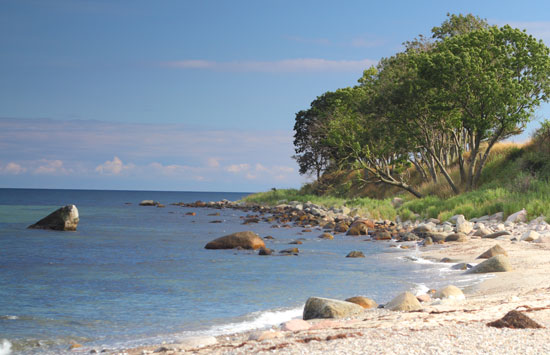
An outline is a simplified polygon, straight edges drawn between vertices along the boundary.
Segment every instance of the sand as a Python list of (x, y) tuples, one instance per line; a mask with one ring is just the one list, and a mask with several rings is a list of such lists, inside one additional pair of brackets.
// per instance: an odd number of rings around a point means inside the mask
[[(116, 352), (131, 354), (148, 354), (152, 353), (171, 354), (189, 353), (198, 354), (350, 354), (550, 354), (550, 244), (519, 241), (474, 238), (464, 243), (446, 243), (443, 248), (424, 249), (422, 257), (439, 260), (445, 257), (471, 263), (480, 263), (476, 257), (497, 243), (506, 250), (514, 270), (509, 272), (493, 273), (494, 277), (486, 280), (474, 289), (465, 290), (465, 300), (423, 302), (423, 310), (414, 312), (394, 312), (383, 309), (365, 310), (364, 314), (353, 319), (308, 321), (313, 327), (307, 330), (293, 331), (282, 331), (281, 328), (222, 336), (215, 338), (195, 338), (179, 344), (167, 344), (129, 349)], [(510, 310), (519, 310), (545, 328), (539, 329), (517, 329), (488, 327), (487, 323), (501, 318)], [(261, 336), (270, 339), (254, 340)], [(200, 347), (209, 342), (214, 344)]]

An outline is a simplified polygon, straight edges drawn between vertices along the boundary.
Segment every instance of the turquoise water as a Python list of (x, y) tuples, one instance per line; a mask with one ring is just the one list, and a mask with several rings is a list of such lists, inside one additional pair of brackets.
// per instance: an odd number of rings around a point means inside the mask
[[(195, 334), (219, 334), (269, 326), (300, 315), (302, 306), (309, 296), (343, 298), (364, 294), (383, 304), (398, 292), (426, 286), (434, 288), (453, 279), (458, 283), (472, 282), (440, 265), (416, 263), (403, 257), (417, 252), (388, 247), (388, 242), (367, 242), (360, 238), (339, 235), (333, 240), (317, 239), (321, 232), (301, 233), (301, 228), (273, 229), (270, 224), (241, 225), (244, 212), (232, 210), (194, 209), (168, 205), (173, 202), (210, 201), (223, 199), (238, 200), (247, 194), (240, 193), (48, 190), (0, 189), (0, 340), (9, 339), (15, 351), (53, 353), (65, 350), (72, 341), (85, 345), (84, 349), (107, 349), (172, 340)], [(280, 250), (290, 247), (289, 241), (304, 237), (299, 256), (258, 256), (256, 252), (228, 250), (205, 250), (204, 244), (220, 236), (243, 230), (253, 230), (261, 236), (272, 235), (276, 240), (266, 242), (268, 247)], [(59, 207), (70, 203), (76, 204), (81, 215), (77, 232), (30, 230), (25, 228)], [(143, 199), (154, 199), (166, 204), (166, 208), (144, 207), (137, 205)], [(360, 259), (344, 258), (350, 250), (362, 250), (367, 257)], [(212, 224), (211, 220), (223, 220), (222, 224)], [(193, 210), (197, 216), (185, 216)], [(221, 216), (208, 216), (219, 211)]]

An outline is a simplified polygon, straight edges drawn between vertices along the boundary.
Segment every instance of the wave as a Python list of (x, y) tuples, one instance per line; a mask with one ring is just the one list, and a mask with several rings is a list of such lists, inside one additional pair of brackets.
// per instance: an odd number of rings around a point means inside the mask
[(250, 314), (245, 318), (252, 318), (241, 322), (237, 322), (219, 325), (214, 326), (205, 332), (206, 334), (215, 336), (219, 335), (244, 332), (256, 329), (262, 329), (277, 325), (292, 319), (302, 316), (303, 308), (304, 307), (283, 310), (275, 310), (256, 312)]
[(4, 338), (0, 344), (0, 355), (7, 355), (11, 354), (11, 350), (12, 344), (7, 340), (5, 339)]

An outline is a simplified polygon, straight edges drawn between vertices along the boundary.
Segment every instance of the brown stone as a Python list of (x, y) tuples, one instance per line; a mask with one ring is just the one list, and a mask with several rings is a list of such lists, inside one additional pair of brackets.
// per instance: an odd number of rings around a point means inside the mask
[(476, 258), (479, 259), (488, 259), (494, 256), (499, 255), (503, 255), (508, 256), (507, 252), (498, 244), (497, 244), (492, 247)]
[(518, 311), (512, 310), (506, 314), (503, 318), (489, 323), (486, 325), (491, 327), (502, 328), (522, 329), (529, 328), (544, 328), (542, 326), (527, 316)]
[(355, 296), (357, 297), (352, 297), (345, 300), (345, 301), (357, 304), (366, 309), (375, 308), (379, 305), (373, 300), (369, 298), (360, 296)]
[(224, 236), (216, 239), (206, 244), (205, 249), (232, 249), (237, 247), (241, 247), (244, 249), (258, 249), (265, 246), (264, 241), (255, 233), (251, 231), (243, 231)]
[(332, 234), (326, 232), (324, 233), (318, 237), (322, 239), (327, 239), (331, 240), (335, 238), (334, 237)]

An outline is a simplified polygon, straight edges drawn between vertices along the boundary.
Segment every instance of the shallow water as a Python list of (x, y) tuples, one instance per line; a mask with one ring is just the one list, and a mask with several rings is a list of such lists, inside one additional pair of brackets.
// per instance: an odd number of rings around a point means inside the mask
[[(194, 334), (221, 334), (269, 326), (300, 315), (302, 306), (310, 295), (341, 299), (362, 294), (384, 303), (401, 291), (441, 286), (451, 282), (466, 285), (476, 281), (441, 264), (416, 262), (404, 257), (419, 254), (414, 250), (391, 249), (388, 242), (366, 242), (361, 238), (338, 235), (334, 240), (318, 240), (320, 230), (302, 234), (300, 228), (275, 229), (269, 224), (241, 225), (243, 212), (232, 210), (192, 209), (168, 205), (172, 202), (203, 200), (240, 199), (244, 193), (163, 192), (0, 189), (0, 339), (9, 339), (15, 351), (36, 352), (57, 352), (68, 347), (71, 342), (78, 342), (89, 348), (111, 348), (170, 340)], [(298, 238), (304, 238), (299, 256), (258, 256), (255, 252), (228, 250), (205, 250), (204, 244), (222, 235), (252, 229), (261, 236), (272, 235), (276, 240), (266, 242), (268, 247), (278, 250), (296, 246), (287, 243)], [(60, 206), (75, 203), (81, 213), (77, 232), (62, 232), (25, 229)], [(137, 206), (142, 199), (154, 199), (166, 204), (166, 208)], [(344, 258), (350, 250), (362, 250), (366, 258)], [(193, 210), (197, 216), (185, 216)], [(219, 211), (221, 216), (208, 216)], [(224, 220), (214, 225), (211, 220)]]

